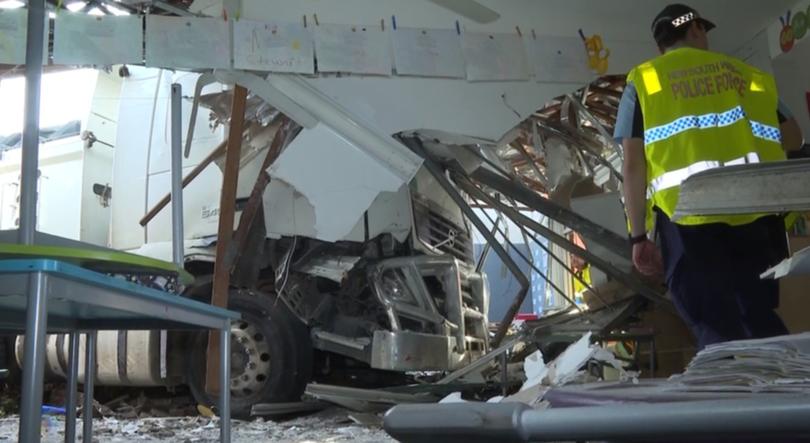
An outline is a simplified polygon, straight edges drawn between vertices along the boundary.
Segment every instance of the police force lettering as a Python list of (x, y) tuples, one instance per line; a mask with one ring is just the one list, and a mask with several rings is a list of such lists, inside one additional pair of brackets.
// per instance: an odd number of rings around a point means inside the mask
[(732, 63), (723, 61), (674, 71), (669, 74), (672, 93), (676, 100), (716, 95), (735, 90), (741, 98), (746, 94), (747, 83), (742, 74)]

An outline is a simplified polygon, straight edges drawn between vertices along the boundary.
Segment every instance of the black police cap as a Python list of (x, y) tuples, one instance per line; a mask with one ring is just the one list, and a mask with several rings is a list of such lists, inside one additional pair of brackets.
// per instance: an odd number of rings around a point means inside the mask
[(683, 4), (669, 4), (654, 18), (651, 28), (654, 37), (657, 42), (665, 38), (672, 32), (695, 21), (701, 24), (707, 32), (715, 28), (717, 26), (710, 21), (701, 17), (695, 9)]

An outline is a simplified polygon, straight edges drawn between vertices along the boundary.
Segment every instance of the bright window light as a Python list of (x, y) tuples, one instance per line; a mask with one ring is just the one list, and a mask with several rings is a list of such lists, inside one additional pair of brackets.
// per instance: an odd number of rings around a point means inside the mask
[(69, 11), (74, 12), (81, 10), (85, 5), (86, 3), (87, 2), (79, 1), (77, 2), (70, 3), (65, 6)]
[[(91, 69), (78, 69), (51, 73), (42, 75), (40, 113), (40, 127), (52, 127), (62, 125), (74, 120), (85, 121), (88, 117), (98, 75), (98, 71)], [(3, 105), (0, 109), (0, 137), (21, 132), (23, 128), (23, 116), (25, 85), (25, 77), (19, 76), (0, 80), (0, 101)]]
[(56, 16), (55, 12), (51, 11), (47, 13), (49, 14), (48, 15), (50, 19), (55, 19), (56, 17)]
[(2, 0), (4, 1), (0, 1), (0, 9), (15, 9), (23, 7), (26, 4), (21, 1), (17, 0)]
[(88, 15), (101, 16), (105, 15), (99, 8), (95, 7), (88, 12)]

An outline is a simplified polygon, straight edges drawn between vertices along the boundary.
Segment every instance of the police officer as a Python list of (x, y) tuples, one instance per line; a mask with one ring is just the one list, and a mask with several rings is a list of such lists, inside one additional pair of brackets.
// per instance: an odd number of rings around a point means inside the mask
[[(788, 333), (774, 309), (778, 307), (778, 282), (759, 280), (760, 273), (785, 258), (788, 254), (783, 216), (769, 214), (687, 217), (675, 223), (670, 220), (676, 207), (681, 183), (691, 175), (708, 169), (738, 164), (784, 160), (786, 150), (799, 149), (801, 134), (795, 121), (778, 99), (774, 79), (769, 75), (732, 57), (709, 51), (707, 33), (716, 26), (686, 5), (674, 4), (666, 7), (653, 21), (652, 30), (661, 55), (635, 68), (628, 76), (628, 84), (621, 101), (615, 136), (624, 147), (624, 194), (633, 247), (633, 263), (645, 275), (663, 274), (677, 309), (696, 337), (699, 348), (722, 341), (773, 336)], [(660, 251), (648, 236), (654, 225), (659, 239)]]

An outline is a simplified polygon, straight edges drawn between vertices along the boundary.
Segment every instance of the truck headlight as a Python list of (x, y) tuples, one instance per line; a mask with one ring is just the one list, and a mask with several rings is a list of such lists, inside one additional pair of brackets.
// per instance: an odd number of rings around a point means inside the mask
[(405, 278), (399, 270), (390, 269), (385, 271), (384, 271), (381, 277), (379, 286), (383, 296), (393, 301), (412, 305), (416, 306), (417, 304), (413, 292), (406, 282)]

